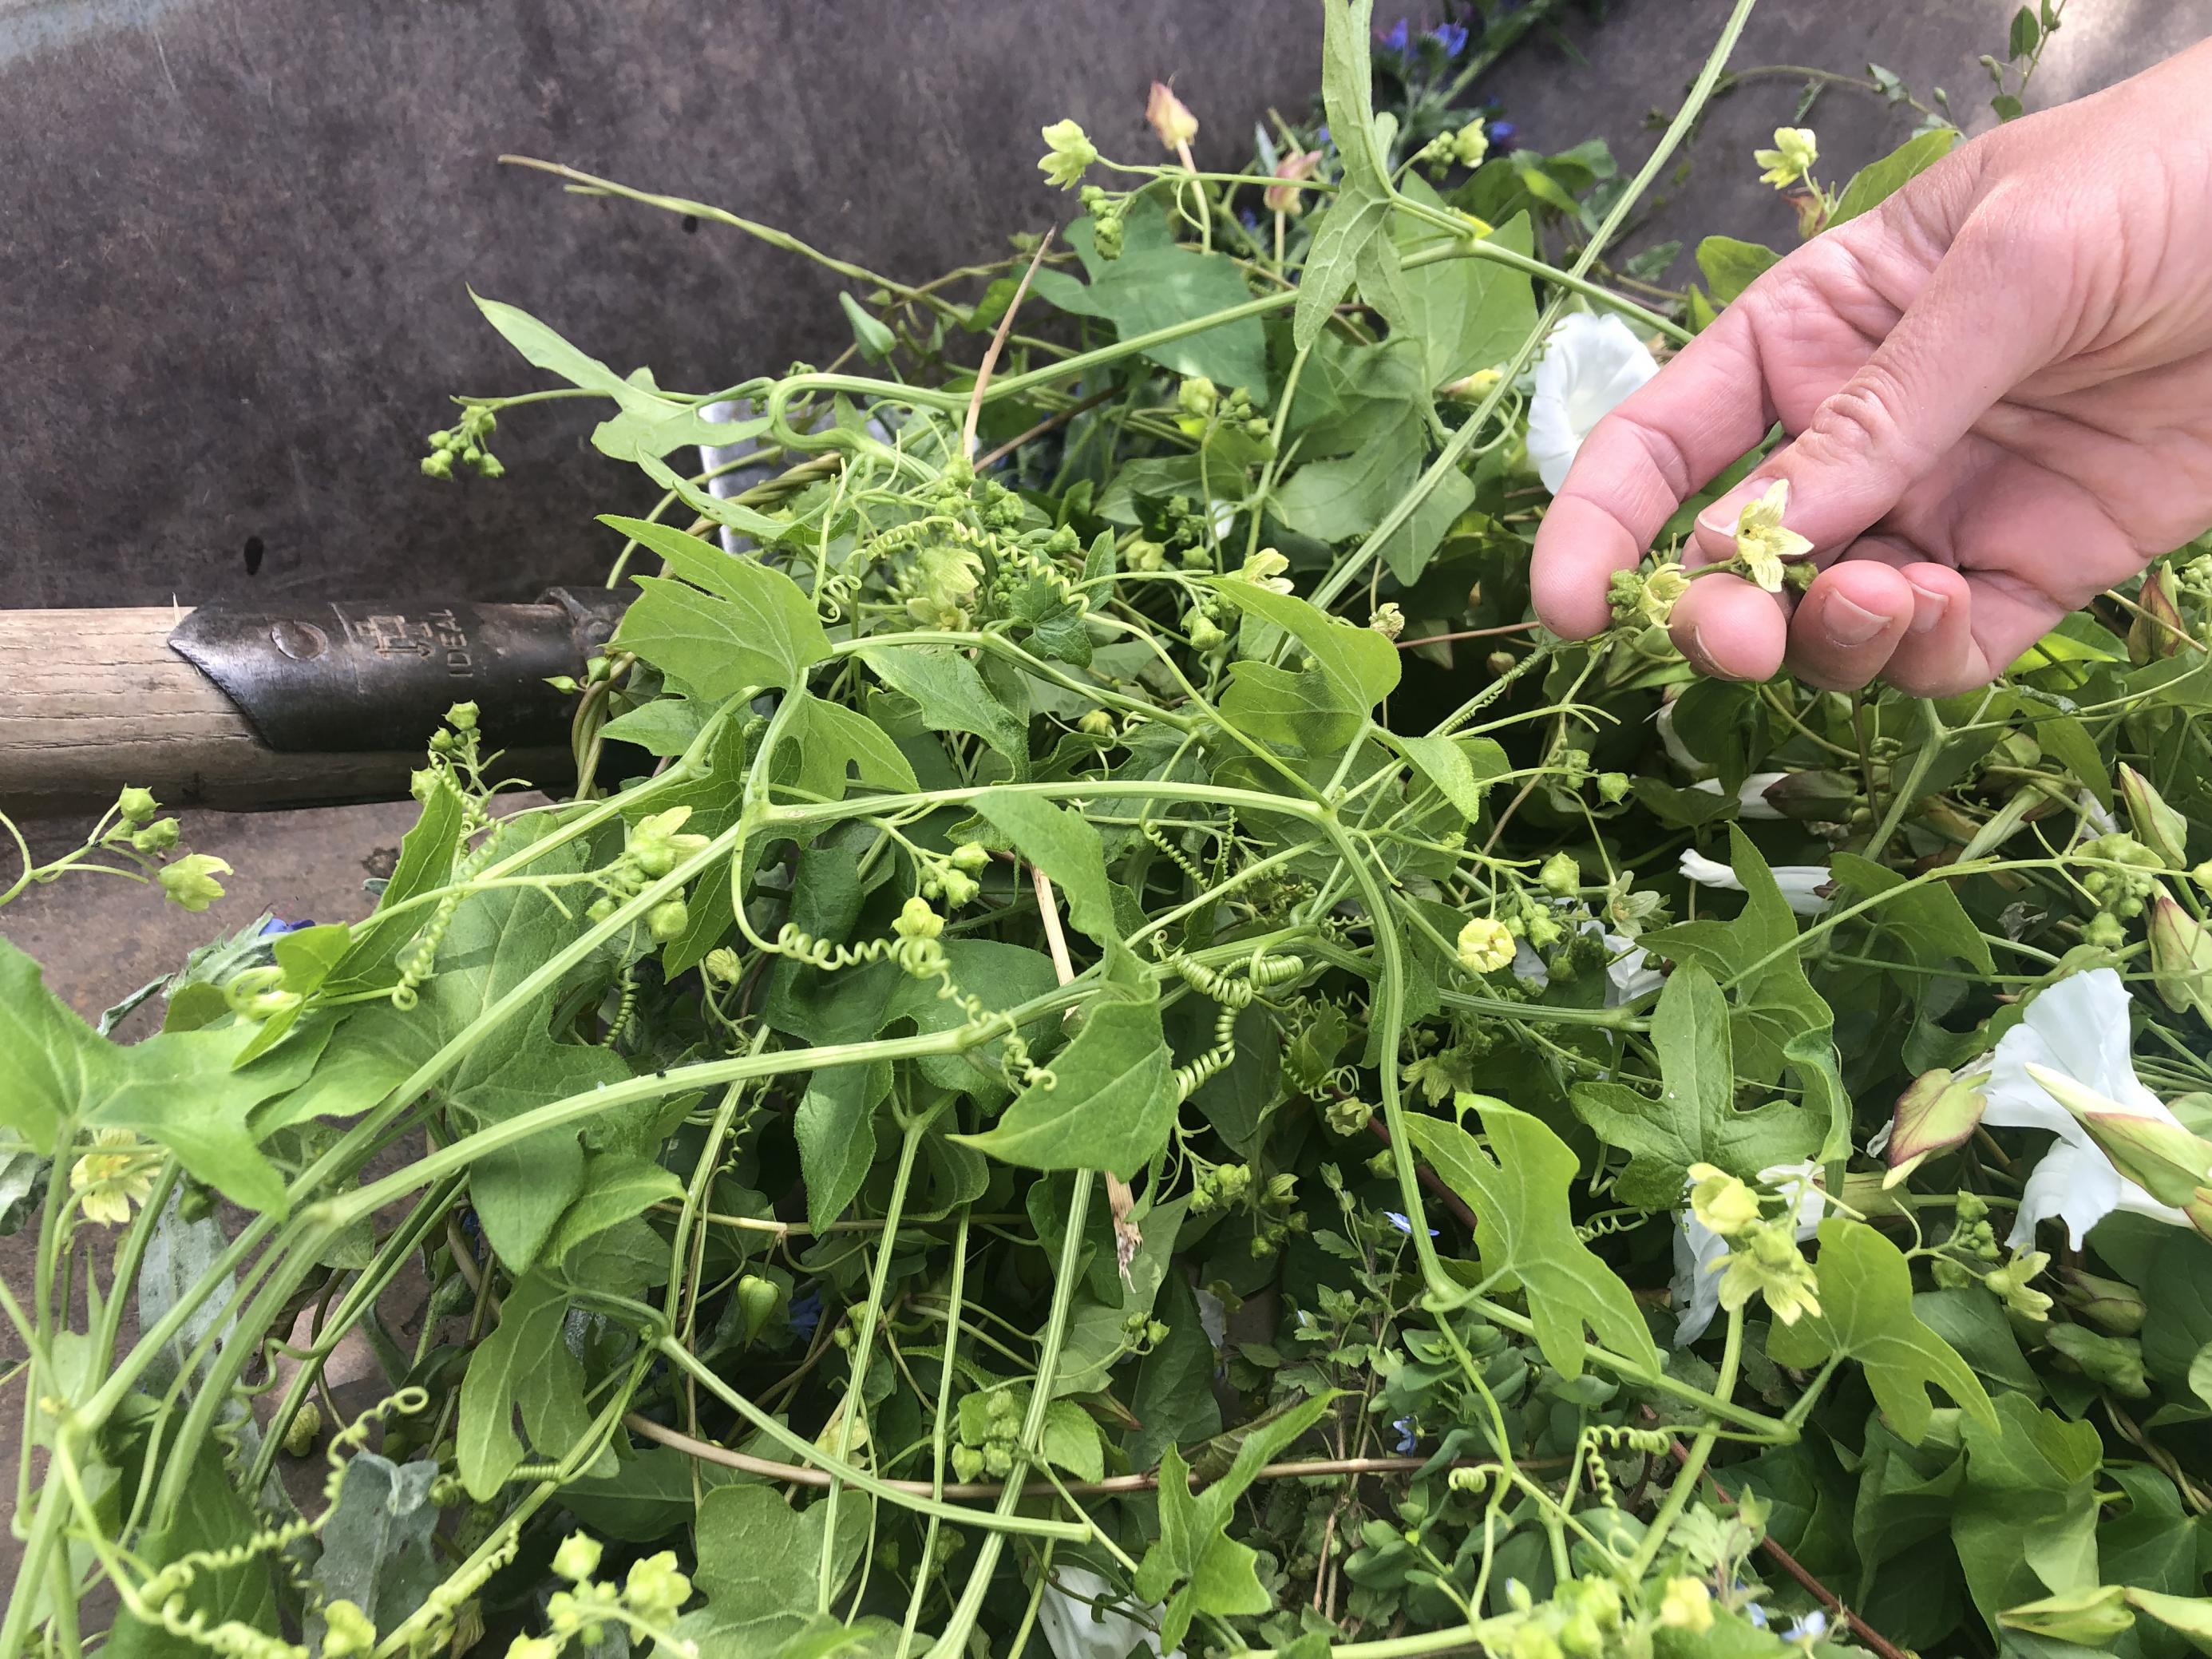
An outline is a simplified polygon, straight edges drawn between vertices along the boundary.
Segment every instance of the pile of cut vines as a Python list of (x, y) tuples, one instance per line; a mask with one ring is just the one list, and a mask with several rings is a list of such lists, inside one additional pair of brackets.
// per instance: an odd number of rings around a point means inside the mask
[[(21, 1444), (1, 1656), (1363, 1656), (2176, 1655), (2212, 1642), (2212, 1060), (2211, 555), (2185, 547), (2051, 634), (1991, 689), (1944, 702), (1698, 680), (1667, 641), (1676, 536), (1615, 587), (1612, 631), (1569, 645), (1528, 622), (1527, 567), (1575, 350), (1665, 356), (1776, 257), (1753, 241), (1711, 238), (1693, 289), (1661, 285), (1677, 249), (1620, 246), (1718, 86), (1751, 1), (1738, 0), (1686, 100), (1632, 177), (1597, 145), (1540, 155), (1465, 98), (1477, 72), (1551, 6), (1374, 35), (1365, 4), (1328, 0), (1324, 98), (1304, 125), (1274, 120), (1240, 173), (1197, 167), (1193, 112), (1156, 88), (1154, 155), (1120, 163), (1060, 122), (1042, 165), (1084, 214), (1004, 259), (915, 287), (839, 262), (714, 207), (551, 168), (572, 185), (761, 235), (846, 276), (854, 361), (688, 395), (615, 371), (514, 307), (482, 302), (491, 325), (561, 388), (461, 398), (425, 470), (486, 476), (509, 406), (574, 397), (601, 405), (593, 443), (665, 492), (647, 517), (609, 517), (611, 580), (636, 598), (575, 696), (574, 793), (514, 799), (466, 704), (428, 742), (416, 824), (363, 922), (245, 927), (150, 988), (161, 1030), (127, 1045), (82, 1024), (0, 944), (0, 1201), (36, 1243), (36, 1282), (0, 1284)], [(1950, 147), (1956, 130), (1881, 70), (1862, 89), (1928, 117), (1903, 149), (1827, 189), (1808, 127), (1759, 155), (1809, 236), (1869, 208)], [(143, 789), (126, 789), (80, 848), (15, 885), (105, 865), (204, 909), (222, 884)], [(2015, 22), (2002, 112), (2058, 20)], [(1774, 549), (1756, 511), (1741, 538), (1753, 571)]]

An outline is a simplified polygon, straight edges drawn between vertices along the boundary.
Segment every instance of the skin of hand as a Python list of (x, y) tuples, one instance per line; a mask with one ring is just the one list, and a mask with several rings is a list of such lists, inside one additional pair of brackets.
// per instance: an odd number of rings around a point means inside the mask
[(1784, 526), (1809, 539), (1820, 573), (1802, 595), (1771, 595), (1732, 574), (1697, 578), (1673, 611), (1672, 636), (1692, 665), (1717, 677), (1765, 679), (1783, 665), (1821, 688), (1853, 689), (1880, 677), (1917, 696), (1952, 695), (1988, 683), (2063, 616), (2212, 525), (2212, 40), (2129, 81), (1965, 143), (1872, 210), (1816, 237), (1765, 272), (1654, 378), (1591, 430), (1537, 533), (1531, 577), (1536, 613), (1555, 633), (1578, 640), (1607, 627), (1608, 576), (1633, 567), (1673, 512), (1779, 424), (1785, 437), (1747, 478), (1698, 516), (1686, 566), (1729, 561), (1741, 507), (1779, 477), (1790, 484)]

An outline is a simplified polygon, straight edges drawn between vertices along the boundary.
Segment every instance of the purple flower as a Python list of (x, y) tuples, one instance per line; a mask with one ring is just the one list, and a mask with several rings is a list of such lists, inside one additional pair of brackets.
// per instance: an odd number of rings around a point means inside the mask
[(1443, 22), (1431, 32), (1430, 38), (1439, 45), (1448, 57), (1455, 58), (1463, 52), (1468, 42), (1468, 31), (1463, 26)]
[(1330, 146), (1333, 142), (1329, 127), (1325, 124), (1316, 130), (1316, 143), (1325, 148)]
[(1486, 135), (1492, 145), (1503, 148), (1511, 146), (1518, 130), (1513, 122), (1500, 120), (1492, 122), (1487, 127)]
[(1259, 220), (1257, 212), (1249, 208), (1240, 210), (1239, 220), (1248, 232), (1257, 234), (1259, 228)]
[(1413, 1454), (1417, 1450), (1418, 1441), (1413, 1418), (1409, 1415), (1394, 1420), (1391, 1426), (1399, 1431), (1401, 1437), (1395, 1447), (1398, 1455), (1406, 1455)]
[(288, 921), (272, 916), (264, 923), (258, 936), (264, 938), (280, 935), (312, 927), (315, 925), (311, 919), (304, 919), (295, 921)]
[[(1413, 1225), (1408, 1217), (1401, 1212), (1385, 1211), (1383, 1214), (1385, 1218), (1395, 1230), (1408, 1237), (1413, 1236)], [(1429, 1236), (1432, 1238), (1439, 1237), (1438, 1229), (1428, 1229)]]
[(811, 1341), (817, 1328), (823, 1311), (822, 1296), (818, 1286), (810, 1286), (803, 1294), (793, 1298), (788, 1305), (787, 1316), (793, 1332), (803, 1341)]
[(1389, 50), (1402, 54), (1407, 51), (1410, 44), (1410, 28), (1407, 18), (1401, 17), (1390, 30), (1378, 37), (1382, 45)]
[(1824, 1637), (1828, 1628), (1828, 1618), (1825, 1611), (1814, 1610), (1792, 1624), (1781, 1633), (1781, 1639), (1787, 1643), (1817, 1642)]

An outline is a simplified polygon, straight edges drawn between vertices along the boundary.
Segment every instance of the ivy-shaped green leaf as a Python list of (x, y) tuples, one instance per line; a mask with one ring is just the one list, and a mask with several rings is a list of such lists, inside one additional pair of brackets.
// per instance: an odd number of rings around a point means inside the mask
[(1482, 1276), (1519, 1283), (1545, 1358), (1569, 1380), (1580, 1376), (1585, 1364), (1584, 1325), (1609, 1349), (1653, 1372), (1659, 1370), (1660, 1355), (1627, 1285), (1577, 1237), (1570, 1191), (1579, 1172), (1576, 1155), (1535, 1117), (1487, 1097), (1461, 1096), (1461, 1109), (1479, 1108), (1489, 1149), (1455, 1123), (1409, 1114), (1406, 1127), (1415, 1150), (1474, 1211)]
[(608, 521), (658, 552), (682, 580), (641, 576), (635, 579), (641, 592), (622, 619), (614, 643), (660, 668), (702, 701), (718, 704), (750, 690), (788, 688), (802, 683), (807, 667), (830, 656), (831, 647), (811, 602), (790, 578), (752, 558), (732, 557), (700, 541), (645, 520), (610, 518)]
[(1261, 618), (1291, 636), (1310, 655), (1313, 668), (1341, 697), (1344, 708), (1364, 714), (1397, 687), (1403, 668), (1395, 646), (1379, 632), (1332, 616), (1304, 600), (1239, 578), (1213, 578), (1211, 586), (1246, 615)]

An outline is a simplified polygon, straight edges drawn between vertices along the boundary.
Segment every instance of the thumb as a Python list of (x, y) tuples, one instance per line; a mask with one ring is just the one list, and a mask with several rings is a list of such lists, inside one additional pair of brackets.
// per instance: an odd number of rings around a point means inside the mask
[[(1853, 374), (1820, 403), (1808, 424), (1757, 466), (1749, 477), (1698, 516), (1695, 539), (1700, 563), (1731, 558), (1741, 508), (1780, 478), (1789, 483), (1785, 526), (1811, 541), (1815, 556), (1832, 556), (1895, 507), (1907, 489), (1933, 471), (1982, 415), (2035, 368), (2035, 331), (2016, 317), (2004, 326), (1992, 326), (1991, 297), (2009, 289), (1994, 259), (1964, 241), (1946, 251), (1923, 286)], [(1880, 305), (1879, 287), (1870, 273), (1867, 300)]]

